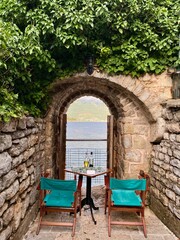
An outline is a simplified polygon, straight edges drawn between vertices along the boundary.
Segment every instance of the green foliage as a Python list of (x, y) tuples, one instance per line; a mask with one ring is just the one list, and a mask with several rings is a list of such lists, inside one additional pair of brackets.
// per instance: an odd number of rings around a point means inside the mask
[(15, 118), (22, 116), (22, 115), (28, 113), (24, 110), (23, 106), (18, 103), (18, 96), (17, 94), (9, 93), (6, 88), (0, 87), (0, 121), (8, 122), (12, 117)]
[[(179, 64), (178, 53), (179, 49), (178, 44), (180, 9), (178, 1), (172, 0), (92, 0), (1, 0), (0, 5), (0, 84), (12, 97), (16, 97), (17, 109), (20, 104), (23, 109), (36, 116), (43, 113), (46, 109), (48, 102), (48, 96), (47, 91), (49, 85), (55, 78), (71, 74), (73, 72), (84, 69), (88, 55), (93, 54), (96, 60), (96, 65), (101, 69), (111, 74), (129, 74), (136, 78), (145, 73), (153, 73), (158, 74), (165, 70), (168, 66), (174, 66)], [(4, 104), (1, 98), (0, 104), (3, 108)]]

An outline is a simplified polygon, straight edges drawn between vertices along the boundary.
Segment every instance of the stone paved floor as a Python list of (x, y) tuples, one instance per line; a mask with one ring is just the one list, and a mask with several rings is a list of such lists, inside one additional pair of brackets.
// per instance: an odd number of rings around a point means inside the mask
[[(146, 239), (143, 234), (142, 227), (130, 226), (129, 227), (123, 226), (112, 226), (111, 237), (108, 237), (107, 220), (107, 215), (104, 214), (103, 202), (102, 198), (96, 196), (95, 200), (95, 204), (100, 206), (100, 210), (94, 211), (94, 216), (98, 223), (95, 226), (92, 220), (89, 209), (87, 210), (82, 209), (82, 213), (80, 217), (78, 213), (77, 221), (75, 237), (73, 239), (71, 236), (71, 228), (60, 227), (42, 226), (39, 235), (36, 235), (37, 219), (30, 226), (28, 231), (23, 240), (94, 240), (98, 239), (105, 240), (146, 240), (179, 240), (173, 234), (154, 214), (147, 206), (145, 213), (148, 237)], [(72, 218), (69, 214), (63, 213), (48, 213), (47, 218), (59, 220), (62, 218), (65, 219), (65, 217)], [(113, 216), (114, 218), (119, 217), (125, 219), (125, 218), (129, 219), (129, 217), (134, 218), (138, 217), (133, 214), (130, 216), (124, 213), (117, 213)], [(66, 216), (63, 215), (66, 214)]]

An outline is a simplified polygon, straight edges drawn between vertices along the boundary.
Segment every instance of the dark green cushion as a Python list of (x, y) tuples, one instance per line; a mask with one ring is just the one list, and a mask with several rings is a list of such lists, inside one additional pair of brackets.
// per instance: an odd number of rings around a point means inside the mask
[(142, 201), (139, 195), (135, 195), (137, 194), (132, 190), (127, 190), (113, 189), (112, 192), (111, 199), (114, 203), (114, 205), (125, 206), (142, 206), (141, 203)]
[(73, 202), (74, 202), (74, 192), (72, 191), (60, 190), (62, 191), (54, 190), (50, 192), (50, 193), (45, 196), (44, 201), (45, 205), (51, 207), (67, 207), (67, 208), (71, 207)]

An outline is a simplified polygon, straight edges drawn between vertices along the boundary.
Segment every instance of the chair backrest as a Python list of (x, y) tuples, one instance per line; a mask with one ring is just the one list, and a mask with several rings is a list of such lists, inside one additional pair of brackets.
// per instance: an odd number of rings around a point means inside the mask
[(146, 189), (146, 179), (128, 179), (122, 180), (120, 179), (110, 178), (110, 189), (115, 189), (132, 190), (136, 190), (145, 191)]
[(40, 189), (43, 190), (59, 190), (74, 191), (75, 193), (76, 189), (76, 180), (65, 180), (53, 179), (41, 177), (40, 180)]

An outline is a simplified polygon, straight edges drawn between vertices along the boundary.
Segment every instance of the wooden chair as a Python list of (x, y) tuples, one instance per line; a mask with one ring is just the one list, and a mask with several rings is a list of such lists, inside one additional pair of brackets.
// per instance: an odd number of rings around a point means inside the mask
[[(80, 212), (80, 216), (81, 214), (81, 206), (78, 204), (82, 201), (81, 200), (80, 198), (81, 194), (76, 185), (76, 180), (63, 180), (41, 177), (39, 191), (40, 189), (40, 212), (39, 221), (36, 234), (39, 234), (40, 228), (42, 225), (57, 226), (72, 227), (72, 238), (75, 234), (77, 210), (77, 208)], [(74, 215), (73, 217), (73, 221), (66, 222), (64, 221), (58, 222), (48, 221), (44, 220), (44, 214), (50, 212), (68, 212)]]
[[(108, 235), (111, 236), (111, 226), (114, 225), (120, 225), (143, 226), (143, 228), (144, 236), (147, 237), (147, 234), (145, 221), (144, 217), (145, 203), (145, 199), (147, 187), (147, 180), (143, 178), (139, 179), (133, 179), (121, 180), (113, 178), (110, 178), (109, 187), (109, 189), (107, 189), (108, 195), (108, 202), (105, 206), (105, 212), (106, 214), (106, 209), (108, 205)], [(138, 218), (140, 218), (139, 221), (133, 222), (117, 221), (113, 221), (111, 215), (113, 211), (128, 212), (133, 212), (137, 214)]]

